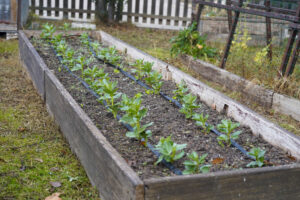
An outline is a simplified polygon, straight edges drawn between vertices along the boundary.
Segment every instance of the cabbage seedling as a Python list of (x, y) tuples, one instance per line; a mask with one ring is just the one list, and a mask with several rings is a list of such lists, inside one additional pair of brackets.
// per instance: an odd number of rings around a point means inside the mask
[(175, 100), (179, 100), (177, 101), (182, 102), (182, 98), (185, 96), (188, 91), (187, 85), (186, 84), (184, 80), (182, 80), (180, 84), (177, 84), (177, 88), (178, 86), (177, 90), (173, 90), (173, 92), (174, 96), (172, 98)]
[(46, 23), (46, 25), (45, 23), (42, 27), (42, 34), (41, 32), (40, 37), (47, 40), (48, 41), (50, 41), (53, 37), (54, 34), (56, 30), (54, 26), (54, 25)]
[(208, 173), (210, 169), (211, 165), (201, 165), (205, 162), (205, 158), (206, 158), (208, 154), (205, 154), (200, 157), (198, 155), (194, 150), (193, 152), (187, 155), (190, 160), (186, 160), (183, 164), (185, 165), (185, 169), (183, 172), (184, 175), (199, 173), (199, 172), (204, 173)]
[(161, 88), (163, 83), (161, 80), (162, 79), (162, 75), (158, 72), (157, 71), (153, 71), (148, 74), (148, 77), (145, 78), (146, 83), (150, 85), (153, 89), (155, 94), (159, 94)]
[(201, 106), (197, 104), (196, 105), (196, 101), (197, 97), (193, 95), (190, 92), (189, 94), (184, 96), (182, 99), (182, 106), (180, 110), (181, 113), (185, 114), (185, 117), (188, 119), (192, 117), (194, 113), (194, 109), (198, 108)]
[(208, 124), (207, 125), (206, 127), (206, 122), (209, 116), (210, 115), (206, 115), (204, 118), (203, 113), (199, 114), (198, 115), (197, 113), (193, 115), (192, 119), (196, 121), (196, 125), (200, 126), (201, 128), (205, 130), (205, 134), (208, 134), (214, 127), (212, 125)]
[(254, 157), (255, 157), (255, 161), (253, 161), (248, 164), (247, 163), (247, 167), (262, 167), (264, 164), (264, 158), (265, 160), (264, 156), (266, 152), (266, 151), (263, 150), (258, 147), (257, 148), (253, 148), (250, 150), (249, 155), (250, 155)]
[(158, 159), (155, 164), (156, 165), (162, 161), (163, 159), (167, 161), (168, 162), (172, 163), (177, 160), (178, 160), (183, 157), (185, 153), (184, 153), (183, 149), (186, 148), (187, 144), (178, 144), (173, 142), (170, 135), (166, 138), (162, 137), (157, 145), (155, 146), (157, 151), (159, 151), (160, 155)]
[(144, 62), (144, 60), (143, 59), (139, 59), (135, 61), (135, 63), (130, 64), (135, 68), (130, 71), (135, 74), (135, 78), (139, 80), (140, 80), (146, 75), (150, 74), (150, 73), (152, 70), (153, 63), (149, 62)]
[(221, 122), (222, 123), (217, 125), (218, 130), (226, 134), (223, 134), (218, 137), (217, 138), (219, 144), (223, 147), (225, 147), (224, 146), (223, 142), (227, 143), (228, 146), (232, 145), (231, 144), (231, 139), (238, 139), (239, 135), (243, 132), (241, 131), (237, 131), (233, 133), (234, 129), (236, 129), (241, 124), (237, 123), (233, 123), (230, 119), (226, 120), (222, 120)]

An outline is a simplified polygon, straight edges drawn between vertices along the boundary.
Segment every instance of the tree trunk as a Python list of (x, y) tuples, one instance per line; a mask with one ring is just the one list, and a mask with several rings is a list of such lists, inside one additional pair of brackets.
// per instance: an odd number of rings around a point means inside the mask
[(105, 23), (108, 21), (108, 17), (107, 4), (107, 0), (97, 0), (96, 3), (96, 15), (99, 20)]
[(117, 6), (116, 21), (118, 22), (122, 20), (123, 5), (124, 0), (118, 0)]
[(115, 0), (111, 0), (109, 1), (108, 10), (108, 21), (109, 23), (113, 23), (115, 19)]

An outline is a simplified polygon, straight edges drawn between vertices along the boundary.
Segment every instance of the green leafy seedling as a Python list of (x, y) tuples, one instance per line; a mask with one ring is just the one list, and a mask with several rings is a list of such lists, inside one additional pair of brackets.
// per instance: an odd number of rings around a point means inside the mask
[(196, 125), (200, 126), (204, 131), (205, 129), (205, 134), (208, 134), (214, 127), (212, 125), (208, 124), (206, 126), (206, 122), (208, 119), (209, 115), (206, 115), (204, 118), (203, 113), (199, 114), (198, 115), (197, 113), (193, 115), (192, 119), (196, 121)]
[(234, 139), (238, 139), (239, 135), (243, 132), (241, 131), (232, 132), (241, 124), (237, 123), (233, 123), (230, 119), (227, 120), (223, 120), (220, 122), (222, 123), (217, 125), (217, 129), (225, 134), (220, 135), (217, 139), (219, 144), (223, 147), (224, 147), (223, 141), (224, 142), (229, 146), (231, 145), (231, 139), (236, 140)]
[(105, 73), (103, 68), (100, 68), (100, 70), (97, 66), (93, 66), (93, 68), (89, 68), (89, 67), (84, 70), (83, 73), (85, 77), (88, 77), (84, 79), (86, 80), (85, 81), (90, 85), (95, 81), (95, 79), (99, 78), (102, 79), (107, 77), (108, 75), (109, 74)]
[(148, 139), (152, 134), (150, 130), (146, 131), (146, 127), (147, 128), (153, 124), (152, 122), (142, 126), (141, 124), (141, 120), (147, 115), (147, 108), (143, 108), (141, 105), (142, 101), (141, 96), (142, 98), (142, 93), (138, 93), (132, 98), (127, 97), (127, 95), (123, 94), (122, 96), (122, 100), (120, 104), (120, 110), (124, 111), (125, 113), (121, 119), (120, 121), (128, 124), (132, 126), (134, 130), (130, 132), (127, 132), (126, 135), (128, 137), (135, 138), (139, 140), (144, 139), (144, 145), (146, 145)]
[(185, 114), (185, 117), (188, 119), (192, 117), (194, 113), (194, 109), (198, 108), (201, 106), (196, 103), (197, 97), (193, 95), (190, 92), (189, 94), (184, 96), (182, 99), (182, 106), (180, 110), (181, 113)]
[(117, 81), (113, 82), (106, 79), (103, 79), (101, 82), (102, 92), (103, 90), (103, 96), (99, 99), (104, 100), (108, 103), (109, 106), (108, 109), (113, 115), (115, 119), (117, 114), (117, 113), (119, 109), (119, 103), (116, 103), (116, 98), (117, 100), (120, 96), (121, 98), (122, 93), (117, 92), (118, 88), (117, 87)]
[(89, 44), (88, 38), (88, 34), (85, 32), (80, 35), (80, 39), (81, 43), (85, 45), (86, 46), (90, 45)]
[(181, 84), (177, 84), (177, 90), (173, 90), (173, 92), (174, 96), (172, 98), (175, 100), (179, 100), (177, 101), (182, 102), (183, 97), (187, 94), (188, 90), (187, 86), (184, 80), (183, 80), (179, 83)]
[(158, 72), (157, 71), (153, 71), (148, 74), (148, 77), (145, 78), (146, 83), (150, 85), (153, 89), (154, 90), (154, 94), (159, 94), (161, 88), (163, 83), (161, 80), (162, 79), (162, 75)]
[(200, 173), (198, 172), (204, 173), (208, 173), (210, 170), (211, 165), (201, 165), (205, 162), (205, 158), (206, 158), (208, 154), (205, 154), (200, 157), (198, 155), (194, 150), (193, 152), (187, 155), (190, 160), (187, 160), (183, 163), (185, 167), (185, 169), (183, 172), (184, 175), (193, 174)]
[(172, 163), (177, 160), (178, 160), (183, 157), (185, 153), (184, 153), (183, 149), (185, 149), (187, 145), (188, 144), (178, 144), (173, 142), (170, 135), (166, 138), (162, 137), (157, 145), (155, 146), (156, 150), (158, 150), (160, 154), (159, 158), (158, 159), (155, 164), (156, 165), (162, 161), (163, 159), (168, 162)]
[(149, 62), (146, 61), (146, 63), (143, 59), (139, 59), (137, 60), (133, 63), (130, 65), (134, 67), (135, 68), (130, 71), (135, 74), (135, 78), (139, 80), (141, 80), (144, 76), (149, 74), (152, 70), (153, 63)]
[(264, 158), (265, 160), (264, 156), (266, 152), (266, 151), (263, 150), (258, 147), (257, 147), (250, 149), (249, 155), (253, 156), (255, 159), (255, 161), (253, 161), (248, 164), (247, 163), (247, 167), (262, 167), (264, 164)]
[(46, 25), (45, 23), (42, 27), (42, 34), (41, 32), (40, 37), (50, 42), (53, 37), (54, 33), (55, 33), (56, 29), (54, 26), (54, 25), (46, 23)]

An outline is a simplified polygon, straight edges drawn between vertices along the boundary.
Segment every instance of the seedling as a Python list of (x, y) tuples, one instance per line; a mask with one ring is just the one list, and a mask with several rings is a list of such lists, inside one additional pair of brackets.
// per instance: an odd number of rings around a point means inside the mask
[(172, 141), (171, 136), (169, 136), (166, 138), (162, 137), (157, 145), (155, 146), (157, 151), (159, 151), (160, 155), (158, 159), (155, 164), (156, 165), (162, 161), (163, 159), (168, 162), (172, 163), (177, 160), (178, 160), (183, 157), (185, 153), (184, 153), (183, 149), (186, 148), (187, 144), (177, 144)]
[(150, 130), (146, 131), (146, 127), (147, 128), (153, 124), (152, 122), (142, 126), (141, 124), (141, 120), (147, 115), (147, 108), (145, 108), (141, 107), (142, 100), (141, 99), (141, 93), (137, 93), (133, 98), (128, 98), (124, 93), (122, 96), (122, 100), (120, 104), (120, 109), (126, 113), (121, 119), (120, 121), (123, 122), (127, 123), (132, 126), (134, 130), (126, 133), (126, 136), (131, 138), (135, 138), (139, 140), (144, 140), (144, 145), (146, 145), (148, 139), (152, 134)]
[(148, 62), (144, 62), (144, 60), (143, 59), (139, 59), (134, 62), (136, 63), (133, 63), (130, 65), (136, 68), (131, 70), (131, 72), (135, 74), (135, 78), (139, 80), (140, 80), (146, 75), (150, 74), (150, 73), (152, 70), (153, 63)]
[(188, 90), (187, 86), (184, 80), (182, 80), (180, 84), (177, 84), (177, 88), (178, 86), (177, 90), (173, 90), (173, 95), (174, 93), (173, 99), (175, 100), (179, 100), (177, 101), (182, 102), (183, 97), (187, 94)]
[(108, 76), (109, 75), (105, 73), (103, 68), (100, 69), (96, 66), (92, 67), (94, 68), (88, 68), (90, 67), (87, 68), (83, 71), (84, 77), (88, 77), (84, 79), (86, 80), (85, 81), (89, 84), (93, 83), (94, 82), (96, 78), (98, 78), (102, 79)]
[(223, 141), (224, 142), (229, 146), (231, 145), (231, 139), (236, 140), (234, 139), (238, 139), (239, 135), (243, 132), (241, 131), (237, 131), (233, 133), (234, 129), (236, 129), (241, 124), (237, 123), (233, 123), (230, 119), (226, 120), (222, 120), (221, 122), (222, 123), (217, 125), (218, 130), (224, 133), (226, 133), (221, 135), (217, 138), (219, 144), (223, 147), (224, 147)]
[(68, 36), (67, 32), (71, 29), (71, 24), (69, 23), (64, 23), (62, 29), (63, 27), (64, 33), (65, 31), (65, 36)]
[(80, 39), (83, 45), (84, 44), (86, 46), (90, 45), (89, 44), (88, 38), (88, 34), (86, 33), (82, 33), (80, 37)]
[(104, 62), (106, 62), (116, 65), (120, 65), (118, 64), (121, 58), (122, 57), (118, 56), (117, 51), (115, 47), (111, 47), (109, 48), (103, 48), (97, 51), (97, 54), (100, 59), (104, 60)]
[(71, 71), (79, 71), (80, 69), (81, 73), (81, 78), (84, 78), (84, 74), (83, 71), (84, 73), (84, 68), (87, 64), (88, 66), (88, 60), (85, 60), (87, 59), (83, 56), (79, 56), (76, 60), (77, 64), (72, 68), (71, 67)]
[(157, 71), (153, 71), (148, 74), (148, 77), (145, 78), (146, 83), (150, 85), (153, 89), (155, 94), (159, 94), (161, 87), (163, 83), (161, 80), (162, 79), (162, 75), (158, 72)]
[(57, 42), (56, 48), (55, 48), (58, 53), (58, 55), (62, 56), (65, 55), (66, 52), (68, 47), (67, 46), (65, 41), (63, 40), (61, 40), (58, 44)]
[(55, 33), (56, 29), (55, 29), (54, 25), (46, 23), (46, 25), (45, 23), (42, 27), (42, 32), (40, 36), (42, 38), (48, 41), (51, 41), (52, 38), (54, 33)]
[(117, 92), (118, 88), (117, 87), (117, 81), (113, 82), (106, 79), (102, 79), (104, 80), (100, 81), (102, 89), (103, 95), (100, 99), (106, 101), (109, 107), (108, 106), (108, 110), (113, 114), (114, 118), (116, 118), (117, 113), (119, 109), (119, 103), (116, 103), (116, 99), (117, 99), (122, 96), (121, 95), (122, 93)]
[(264, 156), (266, 152), (266, 151), (263, 150), (258, 147), (256, 148), (257, 147), (250, 149), (249, 155), (255, 157), (255, 161), (250, 162), (248, 165), (247, 163), (247, 167), (262, 167), (264, 164), (264, 158), (265, 160)]
[(193, 95), (190, 92), (189, 94), (184, 96), (182, 99), (182, 108), (180, 110), (181, 113), (185, 114), (185, 117), (188, 119), (192, 117), (194, 113), (194, 109), (198, 108), (201, 106), (196, 103), (196, 101), (197, 97)]
[(75, 64), (75, 59), (73, 58), (75, 53), (73, 49), (67, 49), (63, 57), (64, 58), (63, 63), (63, 64), (67, 64), (66, 63), (70, 66), (73, 67)]
[(190, 160), (186, 160), (183, 164), (185, 165), (185, 169), (183, 172), (184, 175), (193, 174), (200, 173), (198, 172), (204, 173), (208, 173), (210, 170), (211, 165), (201, 165), (205, 162), (205, 158), (206, 158), (208, 154), (205, 154), (200, 157), (198, 155), (194, 150), (193, 152), (187, 155)]
[(212, 125), (208, 124), (206, 126), (206, 122), (209, 116), (210, 115), (206, 115), (204, 118), (203, 113), (199, 114), (194, 114), (192, 118), (192, 119), (196, 121), (196, 125), (200, 126), (203, 130), (204, 129), (206, 134), (208, 134), (214, 127)]

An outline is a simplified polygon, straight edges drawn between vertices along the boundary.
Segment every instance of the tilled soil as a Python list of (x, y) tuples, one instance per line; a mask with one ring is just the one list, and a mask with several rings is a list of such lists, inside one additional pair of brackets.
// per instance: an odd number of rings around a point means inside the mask
[[(153, 145), (157, 144), (160, 138), (171, 135), (174, 142), (181, 144), (185, 143), (188, 145), (184, 152), (188, 153), (195, 151), (200, 155), (207, 153), (206, 164), (212, 164), (211, 171), (229, 170), (245, 168), (251, 160), (246, 157), (237, 149), (233, 147), (222, 147), (218, 144), (216, 135), (212, 133), (206, 134), (197, 126), (193, 120), (185, 118), (173, 104), (158, 95), (149, 95), (145, 93), (145, 89), (120, 73), (115, 73), (113, 68), (108, 66), (102, 62), (95, 59), (90, 64), (91, 67), (95, 65), (105, 69), (112, 81), (118, 81), (118, 91), (124, 93), (128, 96), (132, 97), (137, 93), (142, 93), (142, 103), (144, 107), (148, 108), (148, 115), (143, 119), (142, 124), (153, 122), (155, 123), (149, 128), (152, 132), (152, 138), (148, 140)], [(59, 70), (60, 63), (53, 51), (48, 44), (36, 38), (32, 38), (31, 41), (45, 62), (77, 102), (97, 126), (103, 134), (128, 163), (138, 174), (142, 179), (175, 175), (160, 163), (156, 167), (154, 164), (157, 159), (149, 149), (141, 145), (138, 141), (126, 137), (125, 134), (127, 130), (107, 111), (103, 105), (98, 102), (96, 98), (92, 95), (73, 77), (65, 70)], [(241, 126), (237, 129), (243, 131), (237, 142), (248, 151), (253, 147), (259, 147), (265, 150), (266, 166), (271, 165), (282, 165), (294, 162), (293, 158), (288, 156), (285, 152), (267, 143), (260, 137), (254, 136), (249, 127)], [(226, 115), (219, 113), (203, 103), (198, 102), (202, 106), (195, 112), (209, 115), (208, 123), (213, 124), (215, 127), (223, 119), (229, 119)], [(88, 49), (81, 44), (78, 38), (71, 37), (68, 41), (68, 45), (77, 51), (75, 58), (80, 54), (88, 57), (92, 57)], [(161, 91), (172, 97), (172, 91), (177, 87), (173, 81), (164, 81)], [(175, 167), (184, 170), (183, 162), (188, 158), (185, 156), (174, 164)], [(130, 72), (130, 66), (126, 65), (125, 68)], [(126, 61), (125, 56), (122, 60)], [(80, 73), (74, 72), (78, 75)]]

